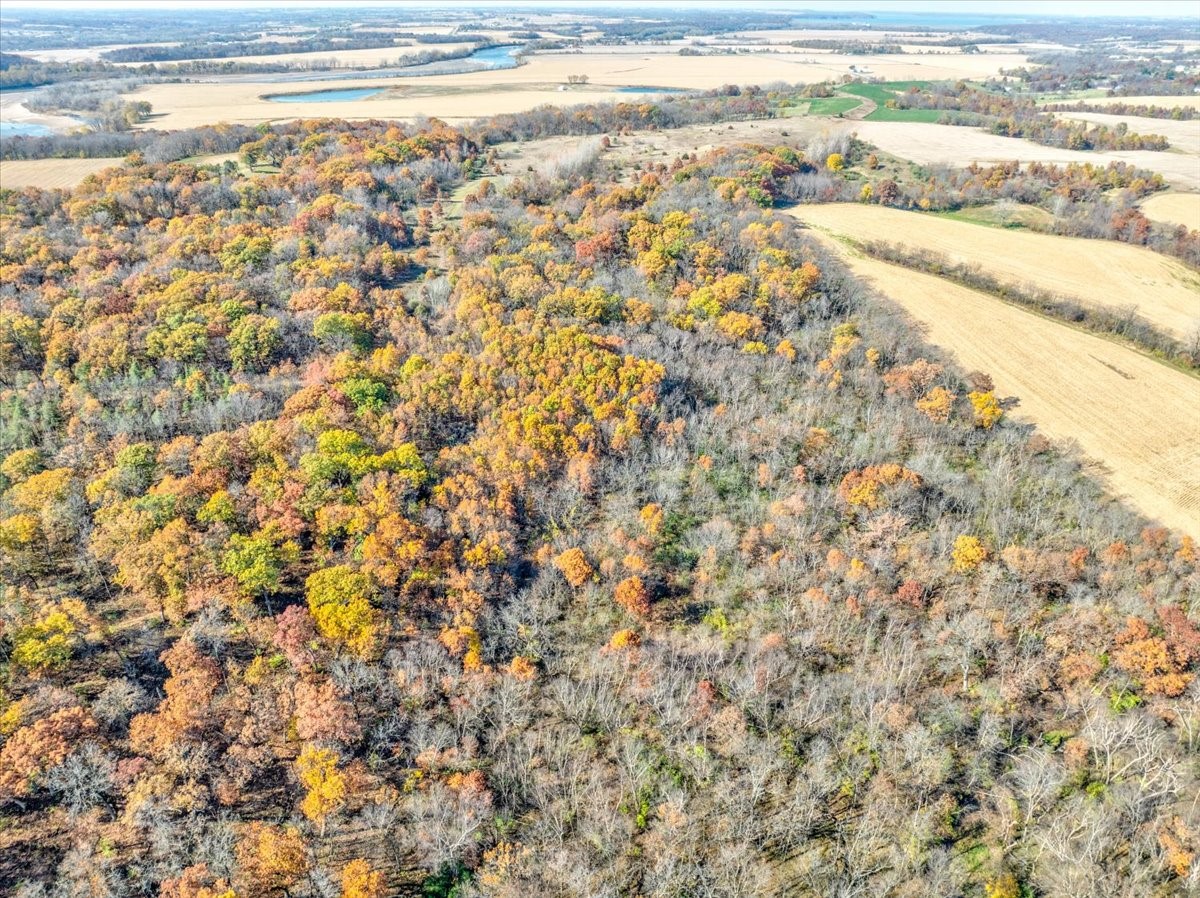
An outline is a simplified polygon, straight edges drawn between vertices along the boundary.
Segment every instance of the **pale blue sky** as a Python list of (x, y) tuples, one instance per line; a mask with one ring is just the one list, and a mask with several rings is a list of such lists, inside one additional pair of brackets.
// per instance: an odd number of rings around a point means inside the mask
[(1200, 25), (1200, 3), (1195, 0), (1139, 0), (1135, 3), (1118, 0), (739, 0), (573, 0), (422, 0), (407, 0), (343, 3), (338, 0), (5, 0), (6, 7), (36, 7), (66, 9), (139, 8), (158, 10), (169, 8), (252, 8), (326, 6), (405, 6), (429, 8), (475, 6), (572, 8), (605, 7), (628, 7), (651, 12), (655, 8), (748, 8), (778, 11), (864, 11), (917, 13), (922, 12), (992, 15), (1010, 15), (1148, 17), (1193, 18)]

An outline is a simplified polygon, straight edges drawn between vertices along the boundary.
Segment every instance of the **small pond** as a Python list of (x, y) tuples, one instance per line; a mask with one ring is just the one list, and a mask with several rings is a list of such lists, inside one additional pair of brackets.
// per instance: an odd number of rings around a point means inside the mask
[(33, 123), (0, 121), (0, 137), (33, 136), (48, 136), (54, 134), (53, 130), (43, 125)]

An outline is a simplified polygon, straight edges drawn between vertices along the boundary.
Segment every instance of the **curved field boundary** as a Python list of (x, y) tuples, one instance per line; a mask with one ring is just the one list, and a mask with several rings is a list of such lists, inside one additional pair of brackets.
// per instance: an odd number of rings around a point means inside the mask
[(1058, 164), (1076, 162), (1104, 165), (1117, 160), (1161, 174), (1172, 184), (1186, 190), (1200, 189), (1200, 158), (1185, 152), (1138, 150), (1095, 152), (1049, 147), (1019, 138), (995, 135), (977, 128), (913, 121), (889, 121), (867, 120), (854, 125), (859, 137), (887, 153), (923, 165), (947, 165), (953, 167), (965, 167), (976, 161), (982, 164), (1015, 160), (1023, 163), (1037, 161)]
[(1175, 225), (1182, 225), (1191, 230), (1200, 230), (1200, 194), (1192, 193), (1160, 193), (1149, 197), (1140, 204), (1141, 211), (1151, 220)]
[(1200, 535), (1200, 382), (1117, 344), (1081, 332), (932, 276), (849, 253), (843, 245), (828, 237), (818, 237), (837, 252), (854, 273), (904, 309), (919, 323), (929, 341), (951, 352), (965, 369), (980, 369), (993, 377), (998, 395), (1017, 398), (1014, 417), (1029, 421), (1055, 441), (1074, 441), (1115, 495), (1128, 501), (1146, 516), (1193, 535)]
[(1123, 115), (1089, 112), (1056, 112), (1051, 114), (1060, 119), (1116, 128), (1120, 124), (1124, 123), (1130, 132), (1143, 135), (1160, 135), (1168, 139), (1173, 150), (1194, 155), (1200, 154), (1200, 120), (1180, 121)]
[[(1192, 94), (1182, 95), (1158, 95), (1101, 97), (1087, 98), (1085, 102), (1095, 105), (1105, 105), (1122, 103), (1137, 105), (1149, 105), (1169, 108), (1180, 107), (1200, 108), (1200, 95)], [(1068, 102), (1070, 101), (1056, 100), (1054, 102)]]
[(1200, 275), (1180, 262), (1147, 249), (1117, 242), (1066, 237), (1027, 231), (986, 227), (971, 222), (865, 204), (839, 203), (800, 206), (792, 212), (808, 224), (862, 241), (881, 240), (939, 253), (954, 262), (978, 264), (983, 271), (1016, 284), (1029, 284), (1079, 301), (1083, 304), (1122, 310), (1133, 306), (1146, 321), (1177, 338), (1187, 340), (1200, 324)]

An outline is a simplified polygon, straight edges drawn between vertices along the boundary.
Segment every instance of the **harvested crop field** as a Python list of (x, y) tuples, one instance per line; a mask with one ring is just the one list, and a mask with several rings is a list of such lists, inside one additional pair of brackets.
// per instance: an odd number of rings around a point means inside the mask
[(81, 159), (48, 159), (0, 161), (0, 188), (21, 189), (26, 187), (53, 188), (71, 188), (91, 174), (122, 163), (122, 158), (85, 158)]
[(1024, 65), (1025, 55), (1017, 53), (926, 55), (843, 54), (827, 52), (801, 51), (679, 57), (677, 47), (662, 47), (656, 52), (646, 52), (651, 48), (633, 46), (615, 48), (615, 53), (537, 54), (529, 58), (528, 68), (588, 74), (591, 80), (606, 80), (612, 74), (629, 74), (629, 84), (658, 84), (682, 87), (715, 87), (724, 83), (761, 84), (781, 79), (790, 83), (820, 81), (850, 73), (850, 65), (870, 69), (872, 76), (895, 80), (985, 77), (1007, 67)]
[(1028, 231), (996, 228), (917, 212), (904, 211), (873, 205), (839, 203), (806, 205), (793, 209), (793, 214), (812, 226), (859, 240), (879, 240), (937, 253), (957, 263), (972, 263), (1001, 280), (1015, 284), (1029, 284), (1093, 305), (1122, 309), (1133, 305), (1144, 319), (1177, 337), (1186, 338), (1200, 325), (1200, 277), (1185, 265), (1151, 250), (1118, 242), (1056, 236)]
[(26, 56), (40, 61), (53, 62), (75, 62), (100, 59), (105, 51), (125, 49), (136, 47), (142, 48), (151, 47), (171, 47), (180, 46), (178, 41), (167, 41), (162, 42), (130, 43), (85, 47), (73, 47), (46, 49), (35, 49), (23, 50), (20, 55)]
[[(525, 111), (541, 104), (563, 105), (633, 99), (635, 95), (617, 92), (620, 87), (669, 87), (679, 89), (712, 89), (728, 83), (749, 84), (812, 82), (839, 78), (850, 73), (850, 65), (869, 65), (873, 74), (893, 80), (984, 77), (1025, 62), (1023, 54), (982, 54), (867, 56), (827, 53), (784, 52), (688, 57), (678, 57), (676, 47), (638, 47), (613, 47), (607, 52), (533, 54), (518, 68), (418, 77), (293, 82), (264, 80), (254, 81), (189, 82), (150, 85), (127, 95), (132, 99), (150, 101), (156, 113), (146, 127), (169, 129), (195, 127), (220, 121), (247, 123), (304, 118), (410, 118), (425, 114), (447, 120), (471, 119), (497, 113)], [(390, 87), (386, 93), (361, 101), (297, 103), (286, 106), (262, 98), (267, 94), (348, 88)], [(588, 85), (566, 87), (569, 77), (587, 75)]]
[(1169, 182), (1185, 189), (1200, 189), (1200, 158), (1189, 153), (1148, 151), (1088, 152), (1049, 147), (1018, 138), (994, 135), (977, 128), (917, 122), (862, 121), (853, 124), (858, 136), (892, 155), (925, 165), (967, 166), (973, 162), (986, 163), (1017, 160), (1023, 162), (1037, 161), (1061, 164), (1073, 162), (1105, 165), (1113, 161), (1122, 161), (1163, 175)]
[[(469, 86), (433, 88), (423, 78), (419, 87), (414, 84), (417, 79), (384, 80), (309, 82), (301, 84), (232, 83), (228, 84), (156, 84), (129, 95), (133, 99), (149, 101), (157, 112), (144, 127), (167, 130), (197, 127), (219, 121), (244, 124), (301, 119), (339, 118), (346, 119), (411, 119), (426, 115), (452, 122), (470, 120), (488, 115), (524, 111), (542, 105), (564, 106), (629, 98), (612, 89), (597, 87), (560, 92), (554, 84), (486, 88)], [(265, 99), (258, 94), (312, 93), (352, 88), (391, 88), (377, 96), (359, 100), (298, 102), (283, 104)]]
[(1162, 135), (1171, 143), (1171, 149), (1193, 154), (1200, 154), (1200, 120), (1178, 121), (1145, 117), (1087, 112), (1058, 112), (1053, 114), (1056, 118), (1102, 125), (1113, 128), (1124, 122), (1130, 132), (1145, 135)]
[(1054, 441), (1074, 441), (1112, 491), (1149, 517), (1193, 535), (1200, 535), (1200, 381), (1119, 345), (1054, 322), (938, 278), (848, 253), (837, 247), (849, 267), (882, 294), (897, 303), (921, 325), (929, 341), (951, 352), (965, 370), (981, 370), (993, 377), (998, 395), (1019, 400), (1011, 415), (1030, 422)]
[(1086, 103), (1097, 105), (1124, 104), (1157, 106), (1169, 108), (1184, 107), (1200, 108), (1200, 95), (1192, 94), (1186, 95), (1130, 96), (1122, 96), (1087, 98)]
[(1192, 230), (1200, 230), (1200, 194), (1190, 193), (1160, 193), (1149, 197), (1140, 204), (1140, 208), (1145, 215), (1152, 220), (1172, 224), (1182, 225)]

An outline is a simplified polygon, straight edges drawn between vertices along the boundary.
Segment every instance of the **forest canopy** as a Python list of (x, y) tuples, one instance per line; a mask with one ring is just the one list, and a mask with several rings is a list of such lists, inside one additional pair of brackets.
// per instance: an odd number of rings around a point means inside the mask
[[(1196, 884), (1200, 639), (1195, 542), (1144, 522), (1104, 495), (1073, 458), (1009, 419), (985, 372), (959, 372), (771, 205), (841, 188), (832, 159), (856, 147), (736, 145), (639, 173), (582, 165), (495, 182), (486, 176), (489, 142), (546, 133), (604, 133), (604, 113), (500, 118), (471, 133), (442, 124), (306, 121), (261, 130), (239, 150), (271, 173), (131, 157), (69, 191), (0, 191), (0, 815), (0, 888), (24, 898), (73, 895), (229, 898), (233, 896), (828, 895), (1097, 896), (1180, 893)], [(1018, 189), (1033, 177), (1090, 191), (1130, 170), (997, 167), (888, 193), (891, 202), (916, 203), (954, 187)], [(708, 100), (713, 117), (762, 102), (733, 93)], [(664, 114), (647, 103), (624, 112), (642, 123)]]

